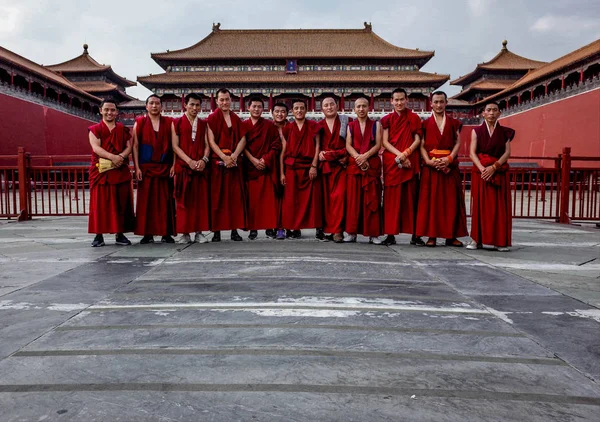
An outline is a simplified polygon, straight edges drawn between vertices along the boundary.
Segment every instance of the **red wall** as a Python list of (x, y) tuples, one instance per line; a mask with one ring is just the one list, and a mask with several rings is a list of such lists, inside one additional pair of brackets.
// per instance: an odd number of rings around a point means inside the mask
[(87, 127), (94, 123), (86, 119), (74, 116), (43, 106), (6, 95), (0, 93), (0, 155), (16, 155), (18, 146), (22, 146), (33, 155), (89, 155), (91, 150), (88, 139)]
[[(555, 157), (562, 152), (563, 147), (571, 147), (571, 154), (575, 156), (583, 156), (600, 157), (600, 88), (585, 93), (509, 116), (501, 119), (501, 124), (512, 128), (516, 130), (516, 136), (511, 145), (511, 156), (546, 156)], [(461, 133), (461, 154), (468, 155), (468, 147), (473, 126), (465, 126)], [(551, 166), (554, 162), (546, 161), (543, 166)], [(575, 163), (578, 167), (584, 163)], [(594, 162), (594, 167), (599, 163)]]

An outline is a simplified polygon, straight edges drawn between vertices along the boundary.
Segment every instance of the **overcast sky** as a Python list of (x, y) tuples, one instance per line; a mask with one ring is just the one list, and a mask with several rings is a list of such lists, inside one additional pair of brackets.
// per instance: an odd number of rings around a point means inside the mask
[[(479, 63), (491, 59), (501, 48), (502, 39), (507, 39), (509, 49), (515, 53), (535, 60), (550, 61), (600, 38), (600, 0), (471, 0), (359, 1), (355, 0), (337, 1), (308, 0), (302, 1), (241, 0), (171, 1), (27, 0), (0, 0), (0, 45), (40, 64), (57, 64), (81, 54), (83, 42), (89, 43), (89, 52), (98, 62), (111, 65), (116, 72), (132, 80), (141, 75), (161, 73), (162, 69), (150, 58), (150, 53), (185, 48), (201, 40), (211, 32), (213, 22), (220, 22), (223, 29), (363, 28), (364, 20), (372, 23), (374, 32), (396, 46), (436, 51), (433, 59), (424, 67), (424, 71), (450, 74), (452, 79), (470, 72)], [(139, 86), (127, 89), (130, 95), (145, 99), (149, 91)], [(450, 95), (459, 92), (458, 87), (445, 87)]]

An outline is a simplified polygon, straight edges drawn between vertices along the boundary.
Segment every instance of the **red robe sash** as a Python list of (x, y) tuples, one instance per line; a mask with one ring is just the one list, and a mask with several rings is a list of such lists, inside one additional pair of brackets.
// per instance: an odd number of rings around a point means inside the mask
[[(231, 121), (231, 127), (228, 126), (222, 111), (217, 109), (207, 117), (207, 122), (214, 135), (214, 140), (217, 145), (222, 151), (227, 150), (231, 151), (232, 154), (237, 147), (241, 139), (245, 134), (245, 128), (241, 119), (233, 112), (229, 113)], [(220, 161), (220, 158), (213, 150), (212, 157), (214, 161)]]
[[(321, 120), (319, 123), (321, 129), (322, 135), (320, 143), (321, 147), (320, 150), (325, 152), (325, 161), (320, 163), (323, 175), (333, 172), (335, 168), (342, 167), (344, 166), (338, 161), (347, 156), (346, 144), (346, 140), (340, 136), (341, 122), (338, 114), (335, 120), (332, 132), (330, 130), (326, 119)], [(352, 119), (348, 119), (348, 122), (352, 122)]]
[(316, 152), (314, 139), (321, 129), (318, 123), (310, 120), (305, 120), (303, 124), (302, 129), (298, 129), (296, 122), (292, 122), (284, 127), (283, 132), (284, 137), (287, 143), (284, 159), (284, 164), (293, 168), (307, 168), (311, 166)]
[[(385, 116), (381, 120), (382, 128), (389, 131), (388, 141), (393, 146), (401, 152), (402, 152), (414, 142), (414, 135), (422, 136), (421, 121), (418, 115), (408, 109), (404, 109), (401, 113), (393, 112)], [(402, 167), (400, 169), (395, 161), (396, 157), (393, 153), (385, 150), (383, 154), (383, 164), (384, 186), (395, 186), (403, 183), (411, 179), (420, 172), (419, 153), (419, 148), (416, 148), (408, 157), (411, 164), (411, 168)]]
[[(127, 145), (127, 141), (131, 139), (131, 135), (129, 129), (119, 122), (111, 131), (103, 120), (99, 123), (88, 127), (88, 130), (94, 134), (101, 142), (101, 147), (108, 152), (116, 155), (124, 151)], [(92, 152), (92, 158), (91, 165), (89, 169), (89, 175), (90, 187), (107, 184), (114, 185), (131, 181), (131, 171), (129, 167), (128, 159), (118, 168), (100, 173), (97, 167), (100, 157), (96, 154)]]
[[(207, 124), (206, 120), (197, 119), (197, 129), (195, 138), (192, 142), (192, 124), (184, 113), (183, 116), (173, 121), (176, 134), (179, 136), (179, 146), (193, 161), (201, 160), (204, 154), (206, 144), (205, 139)], [(183, 198), (189, 189), (190, 183), (192, 177), (206, 177), (208, 170), (206, 167), (204, 171), (193, 171), (182, 159), (176, 156), (175, 168), (176, 176), (174, 190), (175, 198)]]
[(140, 168), (144, 176), (168, 178), (173, 161), (173, 156), (171, 140), (171, 127), (172, 119), (161, 115), (158, 132), (154, 131), (150, 116), (136, 117), (136, 134), (138, 139), (139, 151), (139, 160)]

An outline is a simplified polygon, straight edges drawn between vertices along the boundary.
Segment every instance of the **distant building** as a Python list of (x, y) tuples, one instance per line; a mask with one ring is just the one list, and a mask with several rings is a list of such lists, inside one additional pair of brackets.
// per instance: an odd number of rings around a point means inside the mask
[(449, 80), (449, 75), (421, 72), (421, 68), (434, 56), (434, 52), (397, 47), (385, 41), (372, 31), (372, 25), (365, 22), (364, 29), (223, 30), (215, 23), (210, 34), (196, 44), (184, 49), (151, 54), (152, 59), (164, 69), (164, 73), (137, 77), (138, 82), (162, 97), (164, 111), (181, 113), (183, 98), (187, 93), (194, 92), (203, 96), (202, 107), (204, 112), (215, 109), (215, 95), (217, 90), (224, 87), (233, 93), (233, 110), (245, 112), (244, 97), (259, 94), (263, 98), (266, 108), (271, 108), (275, 101), (284, 101), (290, 105), (293, 98), (305, 98), (311, 111), (320, 111), (323, 94), (332, 93), (338, 97), (341, 110), (352, 110), (356, 94), (366, 94), (370, 99), (371, 110), (382, 113), (392, 109), (390, 102), (391, 92), (398, 87), (406, 89), (409, 95), (409, 107), (417, 111), (430, 111), (429, 94)]

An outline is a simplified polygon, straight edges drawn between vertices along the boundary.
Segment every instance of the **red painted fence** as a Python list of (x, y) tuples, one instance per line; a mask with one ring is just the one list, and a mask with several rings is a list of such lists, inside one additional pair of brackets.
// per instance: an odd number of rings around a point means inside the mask
[[(563, 153), (556, 157), (512, 157), (510, 161), (519, 163), (535, 161), (553, 162), (554, 166), (547, 168), (512, 166), (509, 172), (512, 195), (513, 216), (517, 218), (549, 219), (564, 223), (574, 220), (581, 221), (600, 221), (600, 157), (578, 157), (570, 155), (570, 148), (564, 148)], [(23, 148), (19, 148), (18, 154), (13, 156), (0, 156), (0, 163), (8, 163), (13, 165), (0, 166), (0, 218), (9, 218), (18, 217), (21, 221), (35, 216), (54, 216), (87, 215), (89, 208), (89, 186), (88, 179), (89, 155), (65, 156), (30, 156)], [(461, 167), (467, 210), (470, 210), (470, 197), (471, 167)]]

